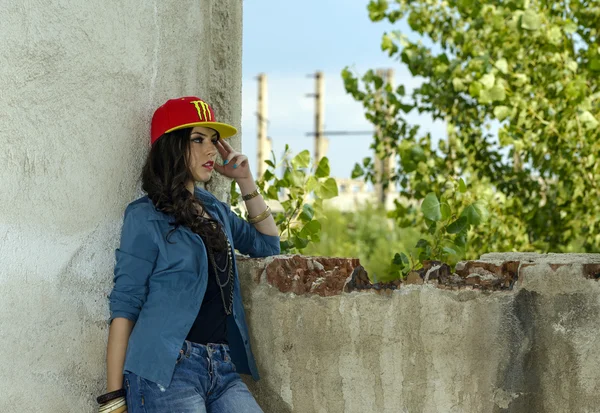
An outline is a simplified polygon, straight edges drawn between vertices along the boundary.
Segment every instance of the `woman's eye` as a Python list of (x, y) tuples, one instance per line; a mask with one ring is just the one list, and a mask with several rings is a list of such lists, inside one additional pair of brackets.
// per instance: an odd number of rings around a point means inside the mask
[(196, 138), (192, 139), (192, 141), (198, 143), (202, 143), (202, 138)]
[(215, 146), (219, 141), (218, 137), (217, 139), (213, 139), (212, 142)]

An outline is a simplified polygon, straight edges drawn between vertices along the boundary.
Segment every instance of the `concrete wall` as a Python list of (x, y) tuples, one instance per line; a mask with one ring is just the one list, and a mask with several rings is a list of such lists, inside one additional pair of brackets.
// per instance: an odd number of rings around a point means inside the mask
[[(138, 175), (148, 148), (149, 122), (153, 109), (171, 96), (195, 94), (213, 103), (219, 119), (239, 126), (241, 115), (241, 52), (242, 2), (238, 0), (176, 0), (127, 2), (111, 0), (96, 2), (72, 1), (45, 2), (23, 0), (1, 2), (0, 22), (0, 245), (0, 412), (93, 412), (96, 397), (105, 387), (105, 348), (108, 314), (106, 296), (111, 287), (114, 256), (125, 206), (138, 196)], [(225, 186), (219, 182), (212, 187), (222, 198)], [(237, 137), (232, 144), (240, 146)]]
[(493, 270), (501, 271), (517, 264), (519, 280), (512, 291), (479, 291), (477, 285), (450, 290), (439, 284), (407, 285), (381, 295), (371, 291), (330, 296), (283, 294), (299, 284), (307, 292), (315, 289), (306, 283), (331, 284), (326, 262), (309, 263), (303, 267), (314, 271), (294, 271), (280, 262), (290, 259), (283, 257), (241, 261), (244, 292), (252, 339), (262, 379), (259, 383), (248, 383), (266, 413), (354, 413), (375, 412), (398, 413), (585, 413), (600, 412), (600, 255), (488, 254), (472, 266), (476, 277), (491, 276)]

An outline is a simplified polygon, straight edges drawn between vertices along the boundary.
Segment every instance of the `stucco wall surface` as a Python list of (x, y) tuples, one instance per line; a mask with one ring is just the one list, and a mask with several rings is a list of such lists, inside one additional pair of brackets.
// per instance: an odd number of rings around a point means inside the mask
[[(194, 94), (213, 104), (218, 119), (238, 126), (241, 118), (241, 56), (242, 4), (241, 0), (81, 1), (0, 0), (0, 244), (0, 412), (92, 412), (96, 408), (94, 399), (105, 387), (105, 349), (108, 311), (106, 296), (111, 289), (113, 264), (125, 206), (139, 195), (139, 172), (148, 149), (149, 123), (153, 109), (171, 97)], [(223, 197), (226, 185), (219, 181), (211, 188)], [(239, 138), (233, 138), (233, 146), (239, 146)]]
[[(285, 257), (240, 261), (249, 326), (262, 380), (248, 383), (266, 413), (354, 413), (375, 412), (398, 413), (600, 413), (600, 255), (487, 254), (472, 264), (478, 268), (508, 268), (518, 263), (518, 281), (511, 291), (477, 291), (472, 285), (452, 291), (436, 284), (406, 285), (388, 293), (363, 292), (341, 293), (331, 296), (284, 294), (279, 290), (288, 285), (287, 277), (301, 283), (311, 278), (304, 273), (286, 274), (279, 270)], [(319, 268), (319, 263), (308, 263), (305, 268)], [(320, 278), (321, 285), (329, 281)]]

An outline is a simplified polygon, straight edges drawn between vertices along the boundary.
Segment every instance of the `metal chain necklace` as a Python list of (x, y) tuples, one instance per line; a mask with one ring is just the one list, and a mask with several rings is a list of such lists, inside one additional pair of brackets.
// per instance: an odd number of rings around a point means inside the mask
[[(217, 283), (219, 287), (222, 300), (226, 315), (232, 314), (233, 301), (234, 295), (234, 288), (233, 281), (234, 277), (233, 268), (233, 259), (231, 250), (231, 246), (227, 237), (226, 233), (222, 231), (227, 243), (227, 251), (225, 267), (221, 268), (217, 265), (212, 247), (207, 245), (207, 250), (210, 262), (214, 270)], [(228, 286), (230, 284), (230, 295), (229, 303), (226, 302), (224, 288)], [(219, 273), (227, 273), (227, 278), (226, 280), (222, 285)]]

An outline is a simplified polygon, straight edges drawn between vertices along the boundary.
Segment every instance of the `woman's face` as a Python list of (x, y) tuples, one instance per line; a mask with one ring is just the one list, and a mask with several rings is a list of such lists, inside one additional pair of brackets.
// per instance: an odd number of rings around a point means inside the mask
[(211, 177), (214, 167), (214, 163), (218, 152), (215, 145), (219, 139), (216, 131), (212, 129), (204, 127), (194, 127), (191, 132), (190, 137), (190, 144), (189, 165), (190, 171), (195, 182), (207, 182)]

